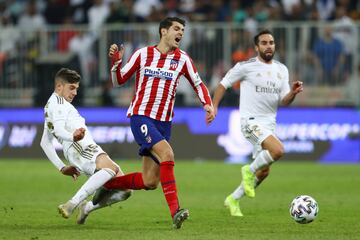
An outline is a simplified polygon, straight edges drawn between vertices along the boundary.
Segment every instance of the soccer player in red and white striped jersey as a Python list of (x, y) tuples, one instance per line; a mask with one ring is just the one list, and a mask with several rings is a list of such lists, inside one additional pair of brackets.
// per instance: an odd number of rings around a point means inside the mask
[(185, 21), (176, 17), (169, 17), (161, 21), (159, 27), (160, 41), (158, 45), (145, 47), (135, 51), (126, 64), (122, 68), (122, 58), (124, 51), (123, 47), (118, 48), (116, 44), (110, 45), (109, 54), (112, 63), (111, 78), (114, 86), (119, 86), (127, 81), (134, 73), (136, 77), (136, 91), (127, 113), (130, 118), (131, 129), (137, 142), (140, 146), (139, 154), (143, 157), (143, 172), (131, 173), (108, 182), (105, 187), (109, 189), (119, 188), (124, 189), (155, 189), (160, 182), (172, 216), (174, 228), (180, 228), (184, 220), (188, 218), (190, 212), (186, 209), (180, 209), (177, 193), (174, 171), (174, 153), (169, 143), (176, 89), (181, 78), (186, 78), (189, 82), (198, 96), (206, 113), (205, 120), (207, 124), (211, 123), (215, 117), (211, 99), (207, 88), (202, 81), (190, 57), (183, 51), (178, 48), (184, 33)]
[(161, 49), (161, 45), (155, 46), (150, 46), (139, 49), (134, 53), (124, 67), (121, 68), (123, 49), (118, 50), (116, 45), (111, 46), (112, 61), (111, 78), (114, 86), (118, 86), (126, 82), (136, 72), (136, 93), (128, 110), (128, 116), (137, 115), (143, 115), (161, 121), (171, 121), (173, 114), (173, 109), (176, 91), (181, 76), (184, 76), (189, 82), (197, 94), (202, 104), (211, 106), (211, 99), (208, 91), (205, 85), (201, 80), (199, 75), (190, 57), (183, 51), (178, 48), (178, 46), (183, 34), (183, 28), (180, 23), (175, 22), (174, 28), (176, 29), (170, 37), (164, 36), (163, 38), (170, 38), (168, 44), (172, 44)]

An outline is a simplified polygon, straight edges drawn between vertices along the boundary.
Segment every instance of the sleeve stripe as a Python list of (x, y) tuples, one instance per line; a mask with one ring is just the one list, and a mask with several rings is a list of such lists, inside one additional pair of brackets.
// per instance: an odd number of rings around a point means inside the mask
[(118, 86), (125, 83), (133, 74), (139, 66), (140, 64), (140, 50), (138, 50), (131, 56), (129, 60), (123, 68), (121, 68), (121, 63), (122, 63), (121, 59), (113, 63), (111, 70), (111, 75), (110, 73), (112, 84), (113, 82), (113, 86)]

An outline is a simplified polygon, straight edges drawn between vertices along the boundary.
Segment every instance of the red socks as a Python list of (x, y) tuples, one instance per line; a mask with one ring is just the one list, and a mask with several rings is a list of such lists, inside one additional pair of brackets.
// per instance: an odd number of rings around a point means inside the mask
[(143, 173), (137, 172), (133, 173), (132, 173), (121, 176), (116, 177), (112, 179), (105, 184), (103, 185), (108, 189), (130, 189), (137, 190), (144, 189), (146, 188), (143, 181), (142, 174)]
[[(176, 184), (174, 173), (174, 161), (166, 161), (160, 163), (160, 181), (162, 186), (163, 192), (169, 207), (172, 217), (174, 216), (179, 208), (179, 204), (178, 200)], [(109, 181), (103, 185), (108, 189), (131, 189), (135, 190), (146, 189), (142, 177), (142, 173), (136, 172), (116, 177)]]
[(174, 163), (175, 162), (171, 161), (160, 162), (160, 180), (165, 197), (167, 202), (170, 209), (171, 214), (172, 218), (176, 213), (179, 208), (179, 204), (177, 194), (176, 183), (174, 173)]

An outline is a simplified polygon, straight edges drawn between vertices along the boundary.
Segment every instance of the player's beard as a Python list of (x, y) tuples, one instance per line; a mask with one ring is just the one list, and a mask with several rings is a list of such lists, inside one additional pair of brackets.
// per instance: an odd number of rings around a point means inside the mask
[(260, 56), (265, 62), (269, 62), (273, 59), (274, 55), (274, 53), (273, 51), (270, 55), (270, 53), (260, 52)]

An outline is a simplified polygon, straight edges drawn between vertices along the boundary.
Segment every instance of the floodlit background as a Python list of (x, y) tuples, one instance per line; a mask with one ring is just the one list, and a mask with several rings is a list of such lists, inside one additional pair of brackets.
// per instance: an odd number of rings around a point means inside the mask
[[(166, 16), (180, 16), (187, 20), (185, 36), (180, 46), (192, 57), (203, 80), (212, 92), (227, 71), (237, 62), (246, 60), (256, 55), (253, 46), (253, 36), (259, 29), (267, 28), (274, 32), (277, 53), (275, 58), (289, 67), (290, 81), (299, 80), (304, 82), (305, 90), (289, 108), (279, 110), (277, 135), (284, 141), (288, 155), (285, 159), (305, 159), (329, 162), (360, 162), (360, 115), (358, 110), (360, 105), (360, 24), (359, 0), (300, 1), (274, 0), (241, 1), (143, 0), (103, 1), (99, 0), (89, 1), (83, 0), (19, 1), (0, 1), (0, 106), (4, 108), (0, 113), (0, 157), (42, 157), (42, 152), (38, 148), (43, 119), (41, 110), (53, 90), (53, 78), (58, 68), (67, 67), (78, 70), (83, 77), (80, 90), (74, 105), (84, 108), (81, 112), (93, 126), (95, 139), (117, 158), (136, 157), (135, 151), (123, 151), (116, 146), (130, 143), (135, 149), (124, 112), (132, 99), (135, 81), (131, 79), (121, 88), (112, 88), (109, 79), (109, 63), (107, 52), (111, 43), (125, 44), (125, 61), (137, 48), (158, 43), (158, 22)], [(248, 144), (240, 135), (237, 109), (239, 100), (239, 86), (235, 85), (225, 96), (222, 107), (227, 107), (210, 128), (206, 128), (198, 121), (192, 124), (193, 112), (185, 108), (196, 107), (201, 115), (198, 99), (187, 81), (182, 79), (178, 88), (175, 113), (173, 143), (179, 157), (190, 159), (204, 158), (240, 162), (246, 161), (250, 152)], [(182, 145), (188, 138), (200, 143), (199, 147), (189, 152), (186, 146)], [(209, 153), (200, 150), (213, 145)], [(100, 107), (115, 107), (107, 112)], [(204, 141), (197, 141), (204, 136)]]

